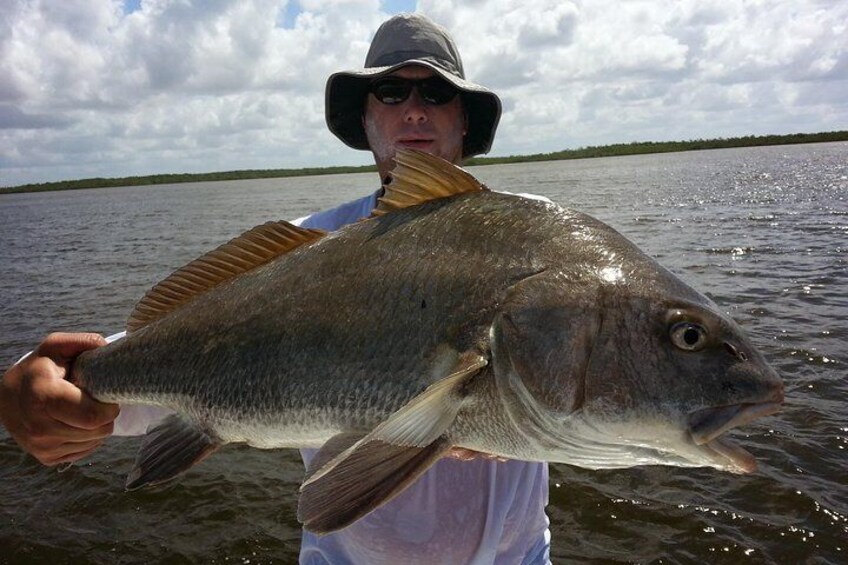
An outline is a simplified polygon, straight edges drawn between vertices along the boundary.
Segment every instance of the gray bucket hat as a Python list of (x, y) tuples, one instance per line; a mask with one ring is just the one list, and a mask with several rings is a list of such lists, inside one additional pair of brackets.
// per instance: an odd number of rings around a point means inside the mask
[(409, 65), (420, 65), (430, 69), (458, 88), (461, 94), (468, 119), (468, 127), (463, 146), (463, 158), (489, 152), (501, 113), (501, 102), (497, 95), (482, 86), (466, 81), (462, 64), (457, 48), (447, 30), (420, 14), (399, 14), (382, 24), (373, 38), (363, 69), (334, 73), (327, 81), (325, 95), (325, 116), (329, 129), (348, 146), (357, 149), (370, 149), (362, 123), (365, 98), (371, 81)]

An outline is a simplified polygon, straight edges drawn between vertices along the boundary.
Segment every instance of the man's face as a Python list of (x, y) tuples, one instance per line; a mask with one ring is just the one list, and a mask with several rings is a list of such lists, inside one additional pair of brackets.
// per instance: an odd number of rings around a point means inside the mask
[[(460, 163), (462, 156), (463, 139), (466, 132), (466, 122), (460, 95), (455, 96), (450, 102), (440, 105), (425, 104), (415, 87), (406, 100), (398, 104), (389, 105), (381, 103), (372, 93), (367, 95), (363, 120), (366, 134), (381, 176), (386, 176), (393, 166), (392, 158), (398, 148), (413, 148), (441, 157), (454, 163)], [(399, 69), (389, 75), (412, 79), (422, 79), (435, 75), (429, 68), (418, 66), (407, 66)]]

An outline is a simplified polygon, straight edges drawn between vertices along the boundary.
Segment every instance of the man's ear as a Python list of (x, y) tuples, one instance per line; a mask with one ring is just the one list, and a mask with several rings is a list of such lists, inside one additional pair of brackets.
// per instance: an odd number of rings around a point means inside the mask
[(469, 122), (468, 117), (468, 113), (463, 108), (463, 113), (464, 121), (463, 130), (462, 134), (464, 138), (468, 132)]

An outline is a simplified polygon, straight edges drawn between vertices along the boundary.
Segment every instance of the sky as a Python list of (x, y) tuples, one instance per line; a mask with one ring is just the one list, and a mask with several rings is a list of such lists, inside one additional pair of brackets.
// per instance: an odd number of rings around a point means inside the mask
[(328, 132), (324, 119), (324, 85), (331, 72), (362, 67), (372, 34), (385, 19), (402, 11), (420, 11), (452, 31), (469, 79), (497, 91), (505, 108), (490, 156), (516, 155), (632, 141), (655, 141), (848, 130), (848, 3), (844, 0), (435, 0), (410, 1), (344, 0), (61, 0), (5, 0), (0, 3), (0, 186), (81, 178), (234, 170), (370, 164), (371, 153), (350, 149)]

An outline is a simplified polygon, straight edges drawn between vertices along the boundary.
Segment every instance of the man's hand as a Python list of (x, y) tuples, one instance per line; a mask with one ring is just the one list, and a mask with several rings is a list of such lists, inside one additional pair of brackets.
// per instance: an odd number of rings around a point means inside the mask
[(76, 386), (65, 379), (76, 356), (83, 352), (106, 344), (106, 340), (101, 335), (90, 333), (53, 333), (46, 337), (34, 352), (7, 371), (0, 382), (0, 422), (19, 445), (45, 465), (54, 465), (79, 460), (96, 450), (113, 431), (113, 423), (119, 412), (119, 405), (97, 402)]
[(481, 457), (487, 459), (493, 459), (500, 462), (505, 462), (509, 459), (491, 454), (467, 449), (454, 447), (448, 452), (447, 457), (457, 459), (463, 461), (471, 461)]

